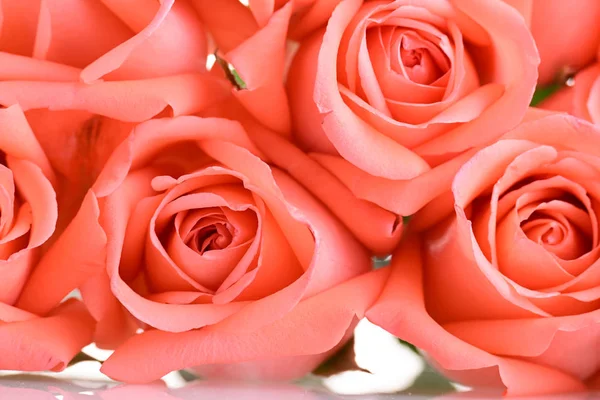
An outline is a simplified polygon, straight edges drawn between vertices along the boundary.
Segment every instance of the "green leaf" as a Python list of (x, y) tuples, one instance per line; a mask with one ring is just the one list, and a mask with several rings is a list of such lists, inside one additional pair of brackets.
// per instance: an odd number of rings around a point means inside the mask
[(371, 372), (358, 366), (356, 362), (356, 356), (354, 348), (354, 339), (352, 338), (335, 354), (330, 358), (324, 362), (313, 371), (313, 374), (318, 376), (327, 377), (347, 371), (361, 371), (370, 373)]
[(557, 91), (562, 86), (558, 84), (553, 84), (546, 86), (537, 88), (533, 96), (530, 106), (534, 107)]
[(233, 67), (231, 64), (229, 64), (229, 68), (234, 79), (237, 87), (239, 88), (237, 89), (247, 89), (247, 85), (246, 84), (241, 78), (238, 73)]
[(439, 373), (431, 366), (427, 365), (424, 371), (418, 377), (410, 388), (405, 391), (411, 394), (425, 394), (428, 396), (440, 394), (439, 395), (451, 393), (456, 391), (455, 387), (451, 384), (449, 380)]
[(200, 379), (199, 377), (185, 370), (179, 370), (178, 372), (181, 377), (187, 382), (195, 381)]
[(103, 362), (83, 352), (79, 352), (69, 363), (68, 366), (72, 366), (78, 363), (88, 361), (93, 361), (101, 363)]
[(247, 89), (247, 85), (240, 76), (239, 74), (232, 64), (229, 63), (224, 59), (220, 57), (215, 52), (216, 61), (224, 72), (227, 78), (234, 87), (238, 90), (242, 90)]
[(421, 355), (418, 349), (412, 344), (401, 339), (398, 339), (401, 344), (409, 348), (416, 354), (420, 356)]

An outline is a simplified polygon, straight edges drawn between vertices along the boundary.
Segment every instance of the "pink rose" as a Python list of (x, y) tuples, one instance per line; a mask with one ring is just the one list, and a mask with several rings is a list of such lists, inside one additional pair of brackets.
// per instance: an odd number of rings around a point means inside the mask
[[(112, 378), (129, 382), (150, 382), (173, 370), (195, 366), (205, 375), (245, 378), (288, 379), (300, 377), (313, 369), (350, 336), (355, 322), (377, 298), (388, 271), (362, 275), (371, 269), (369, 254), (325, 207), (285, 173), (261, 160), (239, 123), (217, 118), (180, 117), (172, 119), (157, 119), (140, 124), (111, 156), (63, 237), (80, 256), (75, 272), (71, 263), (56, 264), (41, 272), (64, 278), (50, 289), (59, 297), (65, 285), (77, 282), (90, 311), (99, 322), (99, 335), (117, 350), (104, 364), (101, 370)], [(34, 299), (37, 287), (30, 287), (29, 298)], [(144, 329), (142, 334), (134, 335), (136, 328)], [(77, 227), (86, 228), (84, 236)]]
[(538, 59), (533, 40), (522, 19), (515, 10), (501, 2), (470, 0), (414, 1), (372, 1), (348, 0), (338, 4), (325, 29), (303, 40), (287, 77), (287, 92), (290, 102), (294, 139), (315, 159), (336, 176), (358, 197), (401, 215), (411, 215), (443, 191), (452, 176), (432, 168), (444, 162), (460, 165), (464, 160), (454, 159), (475, 147), (491, 142), (518, 123), (525, 113), (535, 87)]
[(59, 217), (59, 227), (64, 227), (100, 171), (104, 163), (114, 149), (126, 136), (135, 124), (154, 117), (195, 113), (229, 91), (226, 82), (212, 78), (206, 73), (207, 41), (204, 29), (192, 3), (178, 0), (150, 1), (143, 0), (61, 1), (18, 0), (1, 2), (0, 10), (0, 105), (7, 106), (18, 104), (24, 110), (28, 122), (58, 175), (59, 201), (62, 211)]
[(534, 38), (540, 55), (541, 61), (539, 68), (539, 83), (546, 84), (582, 68), (594, 60), (600, 41), (600, 2), (593, 0), (566, 1), (562, 0), (504, 0), (505, 2), (514, 6), (523, 16), (531, 31)]
[[(29, 285), (32, 273), (36, 273), (45, 284), (38, 289), (38, 297), (43, 298), (57, 282), (53, 276), (37, 273), (40, 269), (57, 262), (55, 249), (52, 245), (56, 238), (56, 226), (58, 211), (55, 188), (56, 176), (19, 107), (0, 108), (0, 204), (0, 353), (0, 369), (31, 371), (49, 370), (58, 371), (64, 369), (80, 349), (92, 341), (94, 322), (81, 303), (75, 300), (70, 300), (38, 313), (22, 306), (21, 302), (25, 288)], [(68, 291), (75, 289), (74, 285), (69, 287)]]
[(596, 124), (600, 124), (600, 64), (596, 63), (582, 70), (575, 75), (572, 82), (572, 87), (564, 87), (554, 93), (538, 105), (541, 108), (554, 111), (563, 111)]
[(378, 303), (366, 314), (370, 320), (422, 349), (435, 364), (452, 379), (470, 386), (506, 388), (508, 395), (522, 395), (583, 390), (597, 384), (600, 371), (600, 244), (598, 212), (600, 201), (600, 130), (590, 124), (570, 116), (552, 115), (524, 123), (495, 143), (481, 150), (460, 169), (452, 184), (454, 212), (420, 235), (413, 232), (393, 255), (391, 276)]

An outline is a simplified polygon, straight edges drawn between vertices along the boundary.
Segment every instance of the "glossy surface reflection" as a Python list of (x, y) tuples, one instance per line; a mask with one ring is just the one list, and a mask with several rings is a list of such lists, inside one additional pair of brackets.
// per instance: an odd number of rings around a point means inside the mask
[[(187, 383), (180, 387), (169, 387), (163, 380), (147, 385), (119, 385), (109, 381), (85, 381), (61, 379), (32, 375), (11, 375), (0, 377), (0, 399), (45, 400), (93, 400), (131, 400), (135, 399), (150, 400), (190, 400), (194, 399), (211, 400), (231, 399), (246, 400), (277, 400), (281, 399), (294, 400), (346, 399), (365, 400), (375, 400), (379, 399), (394, 400), (408, 399), (419, 400), (431, 399), (440, 400), (469, 400), (499, 399), (503, 393), (495, 392), (467, 392), (436, 395), (427, 391), (436, 391), (435, 388), (421, 387), (415, 386), (404, 392), (397, 394), (363, 395), (355, 396), (335, 394), (313, 382), (295, 385), (289, 384), (245, 384), (226, 382), (204, 381), (200, 380)], [(529, 397), (526, 399), (570, 400), (581, 400), (598, 398), (596, 393), (585, 393), (583, 394), (560, 395), (545, 397)]]

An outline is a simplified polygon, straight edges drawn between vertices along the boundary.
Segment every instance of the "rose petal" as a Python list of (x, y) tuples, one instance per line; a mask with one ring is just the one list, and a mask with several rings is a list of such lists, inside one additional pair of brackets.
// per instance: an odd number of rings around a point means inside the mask
[(275, 13), (266, 26), (258, 31), (250, 38), (225, 55), (225, 59), (235, 67), (237, 72), (247, 87), (241, 90), (234, 90), (234, 96), (264, 125), (273, 130), (288, 135), (291, 129), (290, 114), (287, 97), (283, 86), (285, 65), (286, 35), (293, 5), (290, 3)]
[(7, 160), (8, 164), (14, 175), (17, 188), (23, 199), (30, 204), (32, 216), (31, 235), (29, 239), (29, 248), (39, 247), (51, 237), (55, 230), (58, 216), (58, 207), (56, 201), (56, 195), (52, 186), (39, 167), (31, 162), (14, 158), (8, 155)]
[[(88, 83), (95, 81), (103, 77), (110, 79), (139, 79), (199, 72), (205, 71), (207, 52), (207, 45), (204, 32), (192, 7), (186, 3), (173, 0), (166, 0), (161, 2), (152, 21), (134, 36), (103, 55), (84, 69), (81, 74), (81, 81)], [(140, 5), (144, 7), (148, 3), (144, 2)]]
[(102, 271), (105, 261), (105, 250), (106, 236), (99, 226), (92, 221), (97, 221), (99, 213), (97, 200), (93, 194), (89, 193), (86, 197), (77, 215), (62, 234), (43, 256), (29, 278), (18, 301), (17, 306), (28, 311), (43, 315), (54, 307), (69, 293), (94, 275)]
[[(533, 304), (530, 300), (520, 295), (501, 273), (491, 265), (478, 247), (474, 237), (470, 238), (467, 218), (462, 214), (457, 219), (443, 224), (438, 228), (430, 232), (426, 238), (424, 259), (428, 264), (431, 271), (424, 283), (424, 291), (428, 298), (428, 313), (440, 323), (470, 319), (483, 319), (492, 316), (498, 319), (525, 318), (539, 315), (548, 316), (549, 314)], [(475, 303), (467, 300), (473, 298), (480, 299)], [(438, 269), (443, 267), (445, 272), (441, 275)], [(434, 263), (435, 258), (441, 260)], [(469, 279), (465, 280), (466, 275)]]
[(38, 20), (40, 4), (40, 0), (25, 0), (17, 2), (13, 2), (9, 0), (3, 0), (0, 4), (0, 27), (1, 31), (0, 40), (0, 51), (17, 54), (29, 57), (32, 55), (38, 24)]
[(66, 215), (71, 211), (75, 212), (85, 194), (93, 184), (109, 156), (112, 152), (132, 131), (134, 124), (120, 121), (91, 114), (85, 111), (73, 111), (69, 110), (53, 111), (41, 109), (27, 111), (26, 115), (29, 123), (55, 170), (66, 178), (58, 185), (59, 206), (64, 206), (58, 218), (64, 217), (67, 222), (73, 215)]
[[(598, 311), (582, 315), (577, 315), (554, 318), (507, 320), (493, 320), (465, 321), (448, 324), (443, 326), (447, 331), (468, 343), (490, 353), (503, 356), (520, 357), (525, 360), (562, 370), (583, 381), (589, 378), (600, 366), (599, 360), (595, 357), (590, 355), (589, 349), (597, 345), (595, 338), (600, 328)], [(577, 362), (563, 358), (566, 351), (573, 355), (577, 355)]]
[(46, 370), (59, 371), (63, 370), (71, 359), (86, 345), (92, 341), (94, 322), (81, 303), (73, 300), (62, 305), (47, 317), (30, 319), (18, 322), (5, 323), (0, 325), (0, 334), (3, 357), (0, 361), (0, 369), (9, 370), (34, 371), (42, 371)]
[(43, 60), (35, 59), (28, 57), (2, 52), (0, 55), (0, 64), (2, 67), (0, 70), (0, 80), (24, 80), (47, 81), (78, 81), (80, 70), (76, 68)]
[(48, 108), (52, 110), (83, 110), (123, 121), (136, 122), (147, 120), (159, 114), (169, 106), (174, 115), (193, 114), (218, 101), (227, 94), (227, 87), (224, 82), (204, 74), (200, 75), (178, 75), (144, 80), (112, 82), (98, 82), (92, 85), (80, 83), (54, 82), (0, 82), (0, 104), (7, 105), (19, 104), (24, 110), (40, 108)]
[(3, 278), (0, 282), (0, 302), (10, 305), (13, 305), (19, 297), (24, 287), (28, 283), (28, 278), (35, 264), (35, 252), (25, 248), (18, 248), (17, 250), (9, 248), (8, 254), (5, 260), (0, 260), (0, 274)]
[[(122, 346), (103, 364), (102, 371), (113, 378), (123, 381), (140, 383), (154, 380), (170, 371), (197, 365), (231, 363), (255, 360), (264, 360), (282, 357), (300, 356), (323, 353), (338, 344), (345, 335), (349, 326), (356, 317), (360, 318), (366, 309), (374, 302), (387, 275), (387, 270), (381, 270), (370, 274), (363, 275), (299, 303), (292, 311), (281, 318), (255, 332), (232, 331), (228, 329), (222, 330), (220, 324), (197, 330), (175, 334), (157, 331), (150, 331), (135, 337)], [(140, 369), (130, 368), (130, 363), (139, 360), (140, 354), (145, 356), (144, 364), (148, 368)], [(187, 351), (178, 350), (178, 346), (184, 346)], [(153, 351), (147, 351), (150, 345)]]
[[(375, 305), (366, 314), (369, 320), (405, 340), (409, 341), (428, 353), (444, 371), (449, 376), (471, 386), (505, 386), (507, 395), (519, 395), (566, 392), (584, 390), (583, 384), (571, 376), (559, 370), (525, 361), (495, 356), (463, 341), (446, 330), (428, 314), (429, 305), (425, 309), (425, 301), (429, 302), (429, 292), (424, 292), (423, 273), (431, 274), (430, 268), (434, 267), (430, 260), (421, 260), (419, 238), (413, 237), (404, 241), (393, 257), (392, 273), (382, 294)], [(478, 303), (487, 301), (475, 295)], [(440, 260), (436, 260), (435, 264), (445, 264)], [(477, 287), (471, 281), (471, 287)]]
[(249, 38), (258, 30), (258, 26), (249, 9), (237, 0), (221, 0), (216, 3), (212, 0), (192, 0), (192, 3), (207, 29), (211, 34), (216, 43), (216, 47), (222, 52), (227, 53)]
[(326, 24), (332, 13), (339, 2), (339, 0), (294, 0), (293, 2), (294, 6), (300, 9), (293, 17), (291, 21), (289, 37), (297, 39), (302, 38)]
[(115, 16), (99, 1), (90, 2), (83, 0), (40, 0), (40, 6), (38, 28), (33, 53), (33, 57), (82, 68), (125, 40), (129, 39), (132, 33), (125, 24)]
[(520, 285), (533, 290), (542, 289), (559, 285), (568, 281), (574, 277), (563, 269), (547, 250), (539, 244), (530, 240), (520, 228), (520, 219), (514, 210), (498, 224), (496, 240), (498, 244), (497, 250), (499, 270), (509, 278)]
[(13, 173), (9, 168), (1, 164), (0, 165), (0, 236), (0, 240), (5, 241), (4, 237), (11, 228), (13, 224), (13, 219), (15, 212), (15, 186)]
[(294, 140), (302, 149), (332, 154), (336, 154), (337, 150), (327, 137), (322, 127), (322, 118), (318, 107), (313, 98), (317, 72), (317, 62), (322, 41), (322, 34), (316, 34), (302, 42), (294, 57), (288, 73), (286, 87), (292, 119), (292, 129)]
[(26, 321), (32, 319), (39, 318), (36, 315), (20, 309), (16, 307), (11, 306), (3, 302), (0, 302), (0, 321), (6, 323), (13, 322)]
[[(401, 215), (411, 215), (422, 209), (425, 204), (444, 193), (462, 164), (471, 158), (474, 152), (467, 152), (438, 167), (434, 168), (414, 179), (397, 181), (370, 175), (340, 157), (314, 153), (309, 155), (323, 167), (344, 183), (349, 190), (360, 199), (372, 202), (386, 209)], [(448, 207), (436, 207), (432, 214), (441, 215), (452, 213), (453, 203)]]
[(39, 166), (49, 181), (55, 183), (55, 178), (54, 173), (42, 148), (38, 142), (28, 123), (23, 111), (19, 105), (13, 105), (4, 109), (0, 109), (0, 126), (2, 126), (2, 135), (0, 135), (0, 149), (5, 153), (17, 158), (28, 160)]
[[(600, 5), (594, 1), (586, 1), (575, 3), (571, 6), (566, 6), (561, 0), (551, 0), (538, 4), (534, 3), (531, 15), (531, 30), (541, 57), (542, 62), (540, 66), (540, 84), (546, 84), (555, 80), (565, 67), (578, 68), (584, 66), (593, 60), (600, 43), (600, 29), (596, 23), (600, 15)], [(578, 21), (577, 27), (563, 24), (565, 20)], [(575, 39), (578, 44), (574, 49), (572, 44)]]

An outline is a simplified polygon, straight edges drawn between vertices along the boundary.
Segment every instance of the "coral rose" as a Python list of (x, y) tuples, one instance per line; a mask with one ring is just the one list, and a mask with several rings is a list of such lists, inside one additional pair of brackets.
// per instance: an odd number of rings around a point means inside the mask
[[(108, 341), (114, 343), (141, 328), (144, 332), (125, 341), (103, 365), (102, 371), (113, 378), (129, 382), (148, 382), (171, 371), (200, 365), (204, 375), (255, 378), (295, 378), (306, 374), (327, 357), (328, 353), (346, 340), (356, 320), (378, 296), (388, 271), (364, 275), (371, 267), (369, 254), (325, 208), (289, 176), (262, 161), (239, 123), (218, 118), (179, 117), (174, 119), (157, 119), (140, 124), (111, 156), (68, 229), (78, 226), (86, 227), (86, 235), (70, 235), (72, 248), (86, 248), (87, 259), (80, 259), (75, 272), (69, 263), (53, 266), (52, 273), (64, 278), (52, 289), (61, 294), (61, 286), (73, 281), (80, 282), (82, 295)], [(30, 299), (35, 297), (35, 288), (31, 288)]]
[(591, 384), (600, 371), (600, 224), (598, 218), (600, 201), (600, 131), (591, 124), (566, 115), (552, 115), (520, 125), (495, 144), (481, 150), (460, 169), (452, 184), (456, 212), (420, 235), (412, 233), (392, 257), (392, 276), (380, 299), (367, 315), (370, 320), (419, 347), (451, 378), (468, 385), (505, 387), (508, 394), (518, 395), (580, 390)]
[(536, 84), (538, 59), (533, 40), (522, 19), (513, 8), (501, 2), (472, 0), (372, 1), (350, 0), (339, 3), (325, 29), (303, 40), (290, 68), (287, 86), (291, 109), (294, 137), (304, 149), (339, 178), (359, 197), (402, 215), (412, 214), (444, 189), (432, 168), (472, 148), (492, 141), (518, 124), (525, 113)]
[[(22, 293), (34, 271), (57, 262), (58, 252), (67, 250), (56, 247), (46, 251), (54, 241), (58, 210), (54, 186), (55, 176), (45, 155), (27, 123), (22, 111), (18, 106), (0, 109), (0, 352), (0, 369), (31, 371), (46, 370), (60, 371), (64, 369), (81, 348), (91, 342), (95, 323), (81, 303), (72, 299), (42, 313), (35, 313), (19, 304)], [(44, 297), (55, 283), (52, 276), (37, 274), (46, 284), (39, 288), (38, 296)], [(76, 289), (74, 284), (68, 290)]]
[(540, 103), (538, 107), (549, 110), (566, 112), (580, 118), (596, 124), (600, 124), (600, 63), (596, 63), (579, 72), (573, 77), (572, 86), (563, 87)]
[(514, 6), (523, 16), (531, 31), (540, 55), (541, 62), (539, 68), (539, 83), (544, 84), (550, 83), (584, 67), (594, 60), (600, 41), (600, 25), (598, 21), (600, 17), (600, 2), (593, 0), (566, 1), (562, 0), (504, 0), (505, 2)]
[[(61, 1), (18, 0), (1, 2), (0, 10), (0, 104), (6, 106), (17, 104), (25, 111), (28, 122), (58, 175), (60, 188), (59, 204), (65, 201), (72, 202), (64, 210), (76, 209), (82, 196), (91, 185), (110, 154), (138, 122), (160, 116), (194, 113), (229, 89), (223, 82), (217, 82), (206, 75), (207, 41), (204, 29), (192, 4), (185, 1), (108, 0), (98, 1), (67, 0)], [(70, 215), (61, 213), (61, 219)]]

